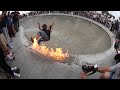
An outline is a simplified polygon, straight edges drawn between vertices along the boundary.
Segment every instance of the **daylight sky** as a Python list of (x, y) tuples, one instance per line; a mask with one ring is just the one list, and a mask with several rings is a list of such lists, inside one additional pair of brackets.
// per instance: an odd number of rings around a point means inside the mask
[[(117, 20), (119, 16), (120, 18), (120, 11), (110, 11), (108, 12), (115, 16), (115, 17)], [(20, 11), (20, 14), (31, 12), (29, 11)], [(3, 11), (0, 11), (0, 15), (1, 13)]]
[(117, 20), (119, 16), (120, 18), (120, 11), (110, 11), (108, 12), (115, 16), (115, 17)]

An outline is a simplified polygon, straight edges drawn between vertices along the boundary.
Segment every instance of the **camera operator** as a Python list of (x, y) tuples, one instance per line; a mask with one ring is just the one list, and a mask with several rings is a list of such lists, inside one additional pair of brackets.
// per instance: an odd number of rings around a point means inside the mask
[[(100, 79), (120, 79), (120, 54), (116, 54), (114, 58), (116, 62), (116, 65), (115, 65), (111, 67), (98, 67), (97, 70), (98, 72), (103, 73), (100, 77)], [(81, 79), (87, 79), (87, 74), (86, 74), (83, 72), (81, 72), (80, 77), (81, 75)], [(93, 66), (92, 66), (92, 67), (96, 68)]]

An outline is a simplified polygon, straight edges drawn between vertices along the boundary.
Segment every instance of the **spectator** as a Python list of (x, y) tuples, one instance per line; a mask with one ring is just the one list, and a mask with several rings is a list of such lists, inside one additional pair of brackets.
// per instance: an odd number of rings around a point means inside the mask
[(115, 26), (113, 21), (112, 20), (111, 25), (110, 31), (113, 32), (114, 32), (114, 28)]
[(6, 29), (7, 24), (7, 20), (6, 11), (3, 11), (2, 14), (2, 16), (0, 24), (0, 29), (2, 29), (2, 33), (3, 33), (7, 40), (7, 45), (8, 43), (9, 48), (11, 48), (11, 49), (15, 47), (11, 44), (10, 39), (7, 28)]
[(8, 23), (7, 21), (7, 26), (10, 38), (12, 38), (14, 36), (15, 38), (15, 34), (12, 27), (12, 18), (10, 14), (10, 13), (9, 11), (7, 17), (8, 21), (7, 19)]
[(3, 29), (1, 28), (2, 16), (0, 19), (0, 46), (2, 49), (4, 53), (4, 54), (6, 57), (6, 58), (12, 60), (10, 59), (15, 59), (12, 57), (8, 57), (6, 56), (10, 56), (8, 55), (11, 54), (9, 48), (7, 46), (8, 43), (6, 38), (5, 37), (3, 33)]
[(18, 32), (19, 28), (18, 30), (19, 26), (19, 20), (18, 15), (19, 17), (19, 12), (15, 11), (16, 12), (12, 12), (13, 16), (13, 24), (14, 22), (16, 32)]
[(11, 19), (12, 29), (15, 35), (16, 32), (15, 27), (15, 26), (13, 22), (13, 18), (14, 14), (15, 13), (11, 12)]
[(114, 45), (114, 49), (115, 48), (117, 54), (118, 54), (119, 48), (119, 44), (120, 44), (118, 40), (117, 39)]
[[(118, 54), (115, 56), (115, 60), (117, 60), (117, 64), (111, 67), (98, 67), (98, 70), (97, 71), (101, 73), (103, 73), (100, 77), (100, 79), (120, 79), (120, 54)], [(80, 77), (81, 75), (81, 79), (87, 79), (87, 75), (83, 72), (81, 72)]]
[(7, 46), (7, 41), (5, 37), (1, 31), (1, 28), (0, 30), (0, 47), (2, 48), (3, 52), (4, 56), (5, 54), (6, 59), (12, 60), (16, 59), (15, 58), (11, 52), (10, 51), (8, 47)]
[(114, 29), (115, 32), (114, 33), (116, 36), (119, 30), (119, 24), (118, 20), (115, 20)]
[(19, 28), (19, 14), (21, 14), (17, 11), (16, 10), (16, 15), (18, 25), (17, 23), (18, 26), (18, 30)]

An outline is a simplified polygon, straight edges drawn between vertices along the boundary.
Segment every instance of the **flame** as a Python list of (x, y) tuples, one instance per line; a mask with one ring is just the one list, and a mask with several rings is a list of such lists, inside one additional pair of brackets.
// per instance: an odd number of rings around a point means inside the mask
[(49, 48), (45, 46), (47, 45), (43, 44), (39, 46), (37, 42), (36, 38), (34, 38), (34, 42), (32, 48), (33, 49), (39, 53), (47, 57), (51, 58), (55, 60), (64, 60), (68, 57), (69, 57), (68, 51), (65, 53), (64, 54), (62, 48), (57, 48), (54, 50), (53, 48)]
[(33, 45), (34, 47), (38, 47), (39, 46), (37, 42), (37, 40), (38, 39), (34, 38), (34, 41)]

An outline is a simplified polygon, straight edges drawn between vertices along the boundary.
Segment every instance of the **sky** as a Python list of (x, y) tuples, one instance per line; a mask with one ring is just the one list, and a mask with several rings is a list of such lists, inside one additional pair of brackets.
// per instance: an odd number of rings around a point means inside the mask
[(109, 13), (111, 13), (114, 17), (115, 15), (115, 17), (117, 20), (119, 16), (120, 18), (120, 11), (109, 11)]
[[(115, 19), (119, 19), (117, 18), (120, 17), (120, 11), (109, 11), (109, 13), (111, 13), (114, 17), (115, 15)], [(20, 11), (19, 10), (20, 14), (31, 12), (29, 11)], [(1, 13), (3, 11), (0, 11), (0, 15)], [(99, 10), (98, 12), (100, 12)]]

